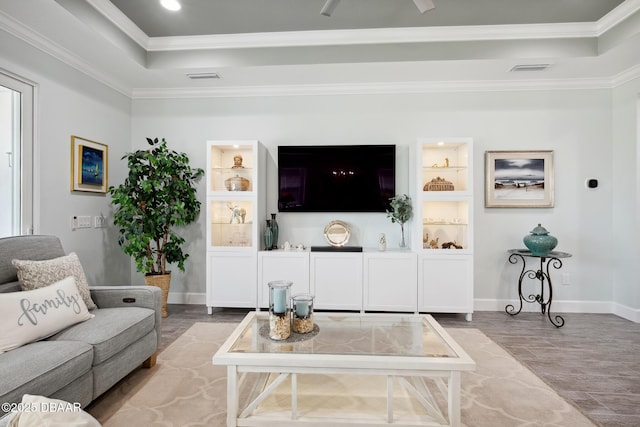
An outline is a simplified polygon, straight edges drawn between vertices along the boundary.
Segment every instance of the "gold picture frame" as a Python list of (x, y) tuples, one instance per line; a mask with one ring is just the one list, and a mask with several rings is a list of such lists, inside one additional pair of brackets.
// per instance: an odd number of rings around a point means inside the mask
[(104, 144), (84, 138), (76, 136), (71, 136), (71, 191), (102, 193), (106, 193), (108, 186), (108, 146)]
[(485, 207), (534, 208), (548, 208), (554, 206), (554, 196), (553, 151), (485, 151)]

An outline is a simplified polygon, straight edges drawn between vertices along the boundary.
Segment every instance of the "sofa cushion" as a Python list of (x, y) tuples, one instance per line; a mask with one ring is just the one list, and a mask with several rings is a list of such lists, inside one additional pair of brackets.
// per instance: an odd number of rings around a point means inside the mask
[(20, 402), (22, 397), (26, 393), (35, 393), (43, 395), (52, 395), (57, 391), (84, 375), (91, 370), (91, 364), (93, 357), (93, 349), (89, 344), (80, 342), (51, 341), (45, 340), (25, 345), (0, 356), (0, 402)]
[(17, 282), (17, 271), (10, 261), (14, 259), (41, 260), (56, 258), (65, 255), (64, 250), (58, 237), (46, 235), (25, 235), (0, 238), (0, 283)]
[(54, 334), (69, 326), (86, 320), (92, 317), (78, 291), (73, 277), (69, 277), (46, 287), (34, 290), (0, 294), (0, 323), (2, 327), (2, 334), (0, 334), (0, 354), (19, 347), (25, 344), (45, 338)]
[(86, 277), (79, 259), (77, 255), (73, 252), (68, 255), (52, 259), (39, 261), (14, 259), (11, 261), (17, 272), (17, 276), (23, 290), (31, 290), (46, 286), (69, 276), (73, 276), (76, 280), (76, 284), (88, 309), (92, 309), (96, 308), (96, 304), (92, 301)]
[(91, 344), (94, 348), (94, 356), (93, 365), (98, 365), (154, 330), (155, 322), (155, 314), (154, 310), (138, 307), (121, 307), (119, 308), (111, 308), (97, 309), (90, 312), (95, 316), (83, 323), (72, 326), (49, 338), (49, 340), (66, 341), (79, 341)]

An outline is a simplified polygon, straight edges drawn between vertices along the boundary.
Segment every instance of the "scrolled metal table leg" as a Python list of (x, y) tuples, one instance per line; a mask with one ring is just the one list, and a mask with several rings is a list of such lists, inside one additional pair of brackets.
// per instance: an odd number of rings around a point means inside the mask
[(515, 305), (511, 304), (506, 305), (505, 310), (506, 313), (512, 316), (514, 316), (520, 313), (523, 307), (522, 282), (523, 279), (526, 273), (525, 269), (526, 265), (525, 260), (523, 256), (519, 254), (511, 254), (508, 259), (511, 264), (517, 264), (519, 258), (523, 264), (522, 269), (519, 276), (518, 283), (519, 309), (515, 312)]

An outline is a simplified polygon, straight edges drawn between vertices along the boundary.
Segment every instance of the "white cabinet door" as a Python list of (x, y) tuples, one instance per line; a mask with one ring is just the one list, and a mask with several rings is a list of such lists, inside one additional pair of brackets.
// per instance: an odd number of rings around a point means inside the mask
[(468, 321), (473, 310), (473, 259), (471, 255), (460, 255), (448, 254), (440, 256), (433, 255), (420, 257), (420, 263), (418, 272), (419, 287), (418, 291), (419, 305), (419, 312), (437, 312), (466, 313)]
[(364, 310), (417, 312), (417, 254), (409, 252), (364, 252)]
[(208, 254), (207, 283), (207, 306), (210, 313), (212, 307), (256, 307), (257, 301), (257, 289), (256, 252), (217, 252)]
[(268, 308), (269, 303), (268, 286), (269, 281), (284, 280), (293, 282), (291, 290), (291, 295), (306, 293), (310, 293), (309, 282), (309, 252), (285, 251), (260, 251), (258, 255), (258, 308)]
[(314, 306), (317, 309), (342, 310), (362, 310), (362, 289), (363, 285), (362, 274), (363, 260), (362, 253), (335, 253), (315, 252), (310, 254), (310, 265), (311, 293), (315, 295)]

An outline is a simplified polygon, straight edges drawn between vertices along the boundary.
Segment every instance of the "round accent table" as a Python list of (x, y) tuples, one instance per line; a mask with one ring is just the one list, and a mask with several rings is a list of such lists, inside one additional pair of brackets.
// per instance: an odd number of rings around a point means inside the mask
[[(550, 273), (550, 266), (559, 271), (563, 264), (561, 259), (573, 256), (565, 252), (551, 251), (545, 256), (533, 255), (528, 249), (511, 249), (507, 251), (510, 254), (508, 259), (511, 264), (515, 264), (522, 261), (522, 269), (519, 276), (518, 281), (519, 308), (516, 310), (514, 305), (509, 304), (504, 308), (507, 314), (514, 316), (520, 313), (523, 306), (523, 302), (540, 304), (542, 315), (546, 313), (549, 320), (555, 327), (562, 327), (565, 323), (562, 317), (558, 315), (551, 316), (551, 305), (553, 296), (552, 283)], [(540, 294), (535, 294), (523, 295), (522, 285), (525, 278), (540, 280)], [(526, 268), (526, 258), (539, 258), (539, 269), (535, 270)], [(547, 285), (548, 297), (545, 297), (545, 281)]]

